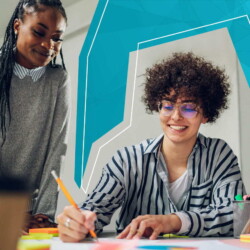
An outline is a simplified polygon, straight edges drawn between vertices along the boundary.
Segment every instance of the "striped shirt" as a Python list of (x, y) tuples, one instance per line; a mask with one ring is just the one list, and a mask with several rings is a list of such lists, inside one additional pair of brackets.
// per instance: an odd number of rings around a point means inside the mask
[(17, 63), (15, 63), (14, 66), (13, 73), (21, 79), (22, 79), (26, 76), (30, 76), (32, 78), (33, 82), (36, 82), (45, 72), (46, 67), (45, 66), (41, 67), (39, 67), (32, 69), (28, 69), (24, 67)]
[(112, 216), (116, 209), (121, 208), (120, 213), (116, 222), (117, 231), (120, 232), (130, 223), (132, 219), (140, 215), (151, 214), (168, 214), (173, 213), (182, 214), (189, 218), (190, 222), (189, 230), (185, 234), (192, 236), (229, 236), (233, 235), (233, 220), (232, 201), (236, 194), (243, 194), (243, 185), (237, 159), (230, 147), (223, 140), (208, 138), (199, 134), (195, 145), (188, 159), (187, 167), (188, 175), (188, 187), (180, 199), (178, 209), (170, 198), (168, 190), (169, 186), (167, 168), (163, 169), (162, 165), (159, 160), (161, 154), (160, 150), (163, 139), (163, 135), (156, 138), (146, 140), (137, 145), (130, 146), (117, 151), (108, 164), (103, 168), (102, 177), (93, 192), (89, 194), (87, 199), (83, 204), (82, 208), (93, 211), (97, 213), (97, 218), (96, 229), (98, 230), (109, 223)]

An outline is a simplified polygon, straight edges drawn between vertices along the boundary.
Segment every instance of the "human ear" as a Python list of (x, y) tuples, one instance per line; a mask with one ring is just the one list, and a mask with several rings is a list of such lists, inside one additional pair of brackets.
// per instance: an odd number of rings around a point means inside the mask
[(202, 124), (206, 124), (208, 120), (208, 118), (204, 117), (202, 119)]
[(21, 23), (20, 19), (16, 19), (15, 18), (13, 28), (16, 36), (17, 35), (18, 35)]

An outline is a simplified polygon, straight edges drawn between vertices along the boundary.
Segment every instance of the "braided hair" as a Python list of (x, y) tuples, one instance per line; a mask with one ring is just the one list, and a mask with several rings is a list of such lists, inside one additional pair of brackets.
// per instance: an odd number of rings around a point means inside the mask
[[(6, 29), (3, 43), (0, 49), (0, 131), (0, 135), (2, 135), (3, 141), (3, 144), (6, 138), (6, 132), (7, 122), (6, 115), (9, 114), (9, 122), (11, 119), (10, 108), (9, 97), (11, 81), (15, 62), (15, 54), (16, 42), (17, 38), (14, 31), (14, 23), (17, 18), (23, 21), (27, 8), (32, 7), (32, 12), (39, 12), (42, 5), (54, 8), (59, 11), (64, 18), (67, 24), (67, 18), (65, 10), (62, 5), (61, 0), (20, 0), (15, 9), (13, 13)], [(56, 56), (49, 64), (49, 66), (54, 68), (60, 66), (56, 62)], [(62, 67), (66, 70), (64, 62), (63, 54), (61, 48), (60, 53)]]

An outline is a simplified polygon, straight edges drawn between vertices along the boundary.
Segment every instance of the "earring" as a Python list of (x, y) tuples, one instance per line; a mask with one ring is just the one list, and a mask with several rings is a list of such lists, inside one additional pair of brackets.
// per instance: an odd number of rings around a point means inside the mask
[(17, 30), (14, 31), (15, 37), (16, 40), (17, 38)]

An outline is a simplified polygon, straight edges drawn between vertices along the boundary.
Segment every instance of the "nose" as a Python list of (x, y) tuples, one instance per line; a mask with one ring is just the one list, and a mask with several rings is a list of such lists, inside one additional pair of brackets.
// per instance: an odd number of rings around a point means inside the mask
[(44, 40), (41, 44), (41, 46), (47, 48), (45, 49), (50, 50), (54, 48), (54, 44), (52, 40), (53, 39), (47, 39), (49, 40)]
[(179, 107), (176, 107), (173, 111), (173, 113), (171, 115), (171, 119), (175, 121), (177, 121), (183, 119), (183, 118), (180, 112)]

